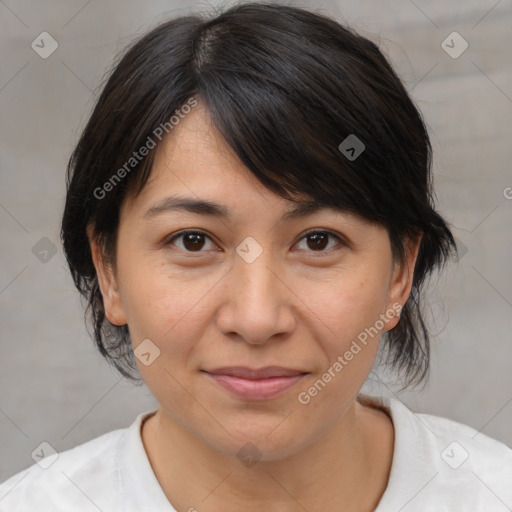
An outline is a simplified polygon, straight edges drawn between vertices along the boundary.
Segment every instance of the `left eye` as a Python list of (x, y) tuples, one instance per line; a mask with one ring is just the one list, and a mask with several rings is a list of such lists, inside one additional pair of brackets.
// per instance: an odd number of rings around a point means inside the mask
[(324, 250), (328, 243), (329, 237), (334, 239), (341, 243), (342, 241), (340, 237), (328, 231), (312, 231), (305, 234), (301, 240), (306, 240), (306, 243), (310, 249), (314, 252), (328, 252)]
[[(190, 230), (181, 232), (175, 235), (166, 242), (165, 245), (178, 245), (173, 243), (181, 238), (183, 244), (179, 248), (187, 252), (206, 252), (201, 250), (205, 245), (205, 239), (211, 240), (209, 236), (205, 233), (200, 231), (194, 231)], [(308, 247), (313, 252), (326, 252), (325, 249), (329, 242), (328, 243), (329, 238), (342, 242), (340, 237), (328, 231), (311, 231), (303, 236), (300, 241), (305, 240)]]

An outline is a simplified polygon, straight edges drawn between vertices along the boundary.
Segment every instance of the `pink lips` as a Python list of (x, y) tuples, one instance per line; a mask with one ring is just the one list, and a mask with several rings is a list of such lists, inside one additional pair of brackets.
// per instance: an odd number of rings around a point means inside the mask
[(240, 398), (248, 400), (262, 400), (274, 398), (280, 395), (293, 386), (305, 376), (306, 372), (273, 366), (260, 369), (252, 369), (244, 367), (228, 367), (207, 371), (206, 374), (224, 388)]

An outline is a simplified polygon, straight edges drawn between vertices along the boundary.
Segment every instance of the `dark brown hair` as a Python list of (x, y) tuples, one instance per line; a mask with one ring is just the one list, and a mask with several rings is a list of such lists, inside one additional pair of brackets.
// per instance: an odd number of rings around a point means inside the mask
[[(455, 245), (450, 229), (434, 207), (431, 166), (431, 145), (423, 119), (393, 68), (374, 43), (331, 18), (303, 9), (273, 4), (247, 3), (230, 8), (212, 18), (204, 15), (184, 16), (161, 24), (133, 44), (114, 67), (68, 164), (66, 203), (62, 221), (61, 238), (75, 285), (88, 302), (88, 311), (99, 351), (126, 377), (136, 379), (137, 371), (127, 326), (116, 326), (107, 321), (86, 232), (91, 224), (107, 258), (114, 263), (120, 207), (127, 194), (138, 194), (150, 175), (154, 150), (129, 167), (125, 165), (136, 151), (155, 138), (155, 132), (192, 98), (203, 99), (218, 129), (246, 167), (266, 188), (291, 201), (303, 196), (322, 204), (350, 212), (386, 227), (395, 261), (404, 262), (404, 241), (423, 233), (410, 297), (404, 306), (398, 326), (382, 335), (388, 351), (387, 363), (405, 374), (408, 384), (424, 380), (429, 372), (430, 337), (420, 309), (420, 290), (431, 272), (444, 264)], [(364, 152), (351, 160), (338, 147), (351, 134), (364, 144)]]

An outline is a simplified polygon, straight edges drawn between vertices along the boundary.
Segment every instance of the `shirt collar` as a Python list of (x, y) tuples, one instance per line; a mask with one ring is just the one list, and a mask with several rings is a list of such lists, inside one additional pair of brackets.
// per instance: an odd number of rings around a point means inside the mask
[(119, 476), (125, 502), (119, 509), (124, 511), (153, 512), (176, 512), (165, 495), (153, 471), (143, 444), (141, 434), (141, 426), (146, 419), (156, 413), (155, 410), (141, 413), (127, 430), (120, 447), (120, 472)]
[[(387, 510), (399, 510), (407, 501), (406, 497), (411, 493), (408, 483), (413, 476), (416, 481), (427, 481), (432, 478), (425, 460), (428, 452), (425, 436), (426, 427), (421, 424), (421, 419), (411, 411), (399, 400), (378, 396), (359, 394), (358, 401), (363, 404), (382, 409), (391, 417), (394, 428), (394, 445), (392, 462), (388, 484), (375, 511), (380, 512)], [(130, 497), (129, 502), (125, 502), (119, 509), (125, 511), (176, 512), (165, 495), (154, 473), (143, 445), (141, 434), (142, 422), (157, 412), (147, 411), (138, 415), (133, 423), (128, 429), (120, 447), (120, 480), (122, 489), (130, 492), (122, 492), (126, 500)]]
[[(391, 417), (394, 429), (394, 445), (392, 463), (387, 486), (374, 512), (398, 511), (403, 509), (409, 501), (413, 500), (416, 494), (421, 490), (421, 486), (428, 483), (437, 473), (432, 469), (435, 465), (431, 453), (434, 434), (430, 432), (422, 418), (409, 409), (404, 403), (397, 399), (378, 396), (372, 396), (360, 394), (358, 399), (361, 403), (382, 409)], [(412, 483), (417, 485), (421, 484), (417, 490)]]

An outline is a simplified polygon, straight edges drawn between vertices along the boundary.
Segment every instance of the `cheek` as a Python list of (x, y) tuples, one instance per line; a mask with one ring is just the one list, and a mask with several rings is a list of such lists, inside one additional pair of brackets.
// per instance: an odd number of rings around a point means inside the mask
[(127, 319), (135, 351), (139, 342), (148, 338), (158, 347), (159, 355), (150, 365), (146, 366), (140, 360), (136, 360), (141, 375), (145, 383), (157, 400), (162, 404), (166, 404), (177, 418), (188, 414), (187, 409), (190, 405), (190, 395), (182, 388), (193, 389), (191, 379), (196, 363), (197, 342), (201, 339), (209, 318), (206, 308), (208, 304), (208, 292), (218, 280), (212, 277), (201, 277), (185, 270), (171, 273), (169, 265), (154, 265), (148, 264), (144, 271), (134, 270), (124, 298), (127, 306)]
[(331, 357), (347, 349), (352, 340), (356, 339), (360, 333), (375, 325), (386, 303), (387, 295), (387, 276), (374, 273), (361, 269), (361, 271), (347, 273), (314, 286), (303, 287), (301, 293), (313, 316), (316, 320), (316, 324), (321, 328), (324, 335), (319, 337), (326, 340), (326, 347)]
[(139, 265), (125, 265), (125, 275), (130, 276), (125, 282), (123, 297), (123, 304), (135, 346), (138, 340), (149, 338), (164, 352), (171, 352), (175, 354), (187, 349), (200, 335), (205, 319), (205, 308), (208, 292), (218, 280), (218, 276), (198, 272), (194, 269), (184, 269), (174, 270), (165, 262), (149, 261)]
[(344, 276), (323, 289), (322, 294), (309, 291), (308, 302), (318, 319), (314, 323), (317, 327), (316, 338), (321, 344), (325, 356), (322, 367), (301, 390), (302, 394), (298, 397), (301, 407), (311, 408), (311, 413), (322, 415), (326, 423), (334, 422), (340, 417), (360, 390), (371, 370), (378, 351), (381, 334), (379, 321), (386, 295), (386, 279), (375, 275), (364, 277), (360, 274), (356, 277)]
[[(308, 304), (321, 321), (316, 320), (315, 325), (319, 326), (315, 335), (317, 340), (321, 342), (324, 355), (322, 368), (310, 381), (302, 396), (309, 405), (334, 421), (344, 410), (360, 390), (372, 368), (378, 351), (380, 339), (380, 329), (375, 328), (385, 305), (387, 285), (387, 276), (361, 271), (346, 274), (330, 281), (330, 285), (318, 288), (315, 294), (312, 289), (303, 291), (308, 293)], [(323, 293), (317, 293), (322, 288)]]

